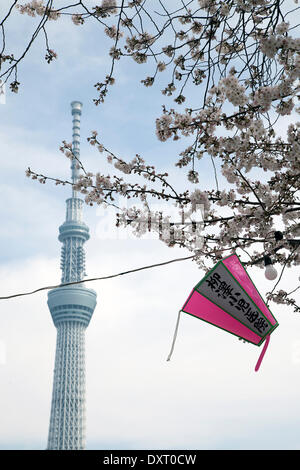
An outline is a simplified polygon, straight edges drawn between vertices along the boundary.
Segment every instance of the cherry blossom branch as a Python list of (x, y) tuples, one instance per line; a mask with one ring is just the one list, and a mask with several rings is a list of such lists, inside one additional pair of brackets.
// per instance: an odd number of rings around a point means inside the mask
[[(108, 175), (87, 173), (79, 159), (75, 163), (83, 173), (73, 187), (82, 193), (87, 204), (111, 204), (118, 210), (121, 225), (132, 219), (131, 228), (137, 236), (143, 233), (138, 221), (149, 214), (154, 215), (152, 200), (167, 202), (185, 213), (190, 222), (198, 222), (195, 208), (200, 205), (204, 207), (201, 257), (194, 259), (203, 269), (226, 253), (234, 250), (249, 251), (250, 263), (260, 265), (265, 252), (264, 243), (268, 242), (272, 259), (284, 268), (288, 258), (280, 251), (286, 249), (290, 255), (288, 265), (299, 266), (300, 258), (289, 243), (279, 244), (269, 240), (269, 233), (277, 230), (277, 220), (288, 241), (299, 235), (300, 180), (299, 175), (300, 135), (299, 108), (300, 48), (298, 7), (294, 9), (289, 2), (278, 0), (247, 0), (236, 2), (229, 0), (175, 0), (171, 2), (159, 1), (153, 9), (153, 2), (138, 0), (102, 0), (94, 7), (84, 0), (72, 3), (61, 1), (59, 10), (54, 10), (52, 2), (39, 0), (24, 1), (23, 6), (12, 1), (11, 7), (1, 23), (2, 49), (0, 56), (1, 76), (7, 80), (14, 73), (10, 89), (17, 93), (19, 84), (18, 68), (40, 32), (44, 35), (46, 46), (45, 60), (51, 62), (57, 55), (50, 47), (51, 41), (47, 22), (69, 17), (75, 28), (82, 28), (89, 21), (112, 40), (112, 46), (108, 52), (111, 60), (105, 77), (95, 84), (97, 94), (94, 100), (95, 104), (103, 103), (114, 80), (117, 60), (132, 60), (141, 65), (148, 64), (146, 77), (140, 82), (154, 93), (157, 83), (164, 99), (168, 100), (168, 108), (163, 102), (163, 112), (156, 120), (156, 135), (162, 144), (168, 140), (188, 139), (193, 142), (173, 158), (174, 166), (185, 171), (190, 186), (194, 184), (194, 189), (178, 190), (165, 173), (148, 164), (137, 154), (131, 161), (126, 161), (110, 151), (100, 143), (95, 132), (88, 142), (101, 152), (105, 152), (113, 171)], [(15, 59), (8, 48), (6, 28), (15, 10), (33, 17), (41, 17), (38, 27), (34, 24), (30, 42), (26, 43), (19, 57)], [(196, 239), (201, 229), (188, 232), (184, 240), (179, 237), (181, 232), (174, 219), (171, 223), (172, 244), (167, 233), (160, 238), (169, 246), (180, 245), (193, 253), (197, 251)], [(216, 188), (203, 189), (200, 175), (203, 163), (208, 157), (211, 161)], [(115, 202), (116, 197), (141, 201), (142, 209), (120, 210)], [(49, 179), (58, 184), (73, 184), (27, 170), (29, 176), (44, 183)], [(275, 300), (292, 304), (287, 294), (274, 294), (274, 288), (272, 294)], [(62, 150), (70, 158), (74, 158), (67, 143)], [(162, 217), (165, 224), (169, 216), (166, 208)], [(197, 86), (199, 91), (191, 93)], [(186, 102), (193, 103), (184, 108)]]

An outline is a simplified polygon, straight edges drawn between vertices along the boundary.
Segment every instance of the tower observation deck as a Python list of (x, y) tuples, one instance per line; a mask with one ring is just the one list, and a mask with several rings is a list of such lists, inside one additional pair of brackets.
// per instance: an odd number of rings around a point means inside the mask
[[(48, 304), (54, 324), (57, 329), (57, 336), (51, 409), (47, 449), (78, 450), (85, 448), (85, 331), (92, 317), (96, 304), (96, 292), (81, 283), (52, 289), (48, 294)], [(66, 200), (66, 220), (59, 228), (58, 240), (62, 243), (61, 254), (61, 267), (62, 273), (61, 284), (69, 283), (83, 280), (85, 273), (85, 254), (83, 245), (89, 238), (89, 227), (82, 221), (83, 201), (77, 197), (76, 191), (72, 188), (72, 197)], [(80, 155), (80, 121), (82, 105), (78, 100), (71, 103), (73, 122), (73, 135), (72, 150), (74, 156), (71, 161), (71, 170), (72, 182), (76, 183), (78, 176), (77, 160)]]

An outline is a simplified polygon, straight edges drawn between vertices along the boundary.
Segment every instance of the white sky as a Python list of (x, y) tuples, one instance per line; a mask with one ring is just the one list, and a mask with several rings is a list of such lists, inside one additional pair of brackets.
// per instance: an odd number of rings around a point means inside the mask
[[(182, 315), (176, 346), (171, 362), (166, 362), (172, 339), (178, 311), (203, 274), (194, 264), (187, 261), (110, 280), (88, 284), (98, 293), (98, 304), (86, 335), (87, 365), (87, 449), (298, 449), (300, 445), (298, 434), (300, 411), (298, 392), (300, 384), (300, 317), (285, 307), (272, 305), (272, 310), (280, 325), (271, 337), (270, 346), (259, 372), (253, 370), (261, 350), (192, 317)], [(50, 183), (41, 185), (24, 177), (27, 166), (51, 176), (64, 177), (69, 176), (69, 163), (58, 150), (62, 139), (71, 140), (70, 101), (83, 101), (81, 158), (87, 170), (108, 172), (109, 168), (101, 155), (87, 144), (86, 139), (94, 129), (98, 130), (108, 148), (127, 159), (139, 153), (162, 170), (170, 170), (174, 180), (182, 181), (181, 171), (173, 169), (172, 155), (184, 149), (187, 142), (159, 143), (154, 134), (155, 118), (161, 114), (162, 99), (158, 87), (147, 90), (138, 82), (148, 74), (133, 63), (117, 63), (117, 82), (103, 106), (96, 108), (91, 101), (96, 95), (92, 85), (106, 76), (109, 64), (106, 52), (111, 43), (100, 31), (83, 29), (70, 24), (62, 30), (57, 23), (52, 23), (51, 47), (58, 52), (58, 61), (49, 65), (43, 62), (42, 41), (38, 41), (19, 70), (21, 86), (18, 96), (7, 92), (5, 105), (0, 105), (1, 205), (1, 259), (0, 274), (1, 296), (60, 282), (58, 227), (65, 219), (65, 199), (70, 195), (69, 188), (56, 187)], [(0, 449), (42, 449), (46, 447), (51, 398), (56, 334), (47, 305), (47, 293), (1, 301), (0, 334)], [(168, 248), (156, 240), (133, 240), (108, 229), (110, 213), (85, 206), (84, 219), (90, 226), (91, 238), (86, 245), (88, 277), (101, 276), (186, 255), (186, 251)], [(23, 33), (29, 31), (30, 18), (18, 16), (10, 28), (8, 37), (17, 51)], [(202, 160), (199, 188), (215, 185), (210, 162)], [(263, 296), (273, 284), (265, 280), (262, 269), (252, 268), (250, 273)], [(299, 273), (288, 270), (282, 286), (291, 289), (296, 286)]]

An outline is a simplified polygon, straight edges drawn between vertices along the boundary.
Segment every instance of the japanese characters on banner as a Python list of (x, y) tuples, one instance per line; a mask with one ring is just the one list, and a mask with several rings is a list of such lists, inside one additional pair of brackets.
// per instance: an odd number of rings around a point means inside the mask
[(241, 287), (222, 263), (219, 263), (207, 277), (196, 286), (197, 291), (229, 313), (235, 318), (247, 326), (257, 334), (265, 336), (272, 328), (272, 324), (259, 310), (253, 301)]
[(278, 323), (263, 300), (236, 254), (233, 254), (219, 262), (215, 266), (194, 288), (181, 310), (186, 313), (190, 314), (227, 331), (247, 341), (260, 346), (264, 340), (271, 334), (278, 325)]

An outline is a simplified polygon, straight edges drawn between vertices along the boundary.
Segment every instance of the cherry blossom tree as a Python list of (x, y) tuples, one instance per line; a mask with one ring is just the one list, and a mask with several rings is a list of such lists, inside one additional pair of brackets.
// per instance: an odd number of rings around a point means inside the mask
[[(163, 104), (162, 113), (156, 120), (156, 136), (162, 142), (186, 139), (188, 146), (174, 158), (174, 165), (187, 172), (188, 186), (194, 185), (194, 189), (179, 190), (171, 183), (167, 173), (161, 173), (139, 155), (127, 161), (106, 147), (94, 130), (88, 139), (89, 143), (106, 156), (113, 169), (110, 175), (88, 173), (78, 159), (77, 166), (81, 171), (76, 183), (55, 179), (56, 184), (70, 184), (83, 194), (88, 204), (111, 205), (115, 207), (117, 224), (126, 226), (130, 224), (138, 237), (148, 230), (157, 231), (161, 240), (169, 246), (180, 246), (189, 250), (200, 267), (207, 270), (218, 260), (234, 251), (242, 255), (245, 266), (257, 265), (263, 268), (267, 258), (280, 267), (281, 271), (267, 300), (291, 305), (295, 311), (300, 311), (293, 294), (300, 288), (297, 268), (300, 264), (299, 242), (300, 180), (300, 126), (298, 101), (300, 97), (300, 64), (299, 7), (296, 0), (156, 0), (120, 0), (78, 1), (73, 3), (36, 0), (27, 2), (14, 0), (0, 24), (2, 35), (2, 49), (0, 53), (1, 79), (9, 83), (11, 91), (17, 93), (20, 85), (19, 72), (22, 62), (37, 36), (41, 33), (45, 39), (45, 59), (49, 64), (57, 58), (57, 53), (50, 46), (46, 23), (68, 16), (76, 28), (84, 28), (86, 23), (93, 21), (112, 41), (109, 53), (112, 62), (104, 80), (96, 83), (95, 105), (100, 106), (109, 96), (109, 88), (118, 81), (118, 61), (131, 59), (153, 71), (141, 81), (146, 88), (153, 87), (165, 77), (162, 99), (172, 97), (173, 105), (170, 109)], [(33, 29), (32, 37), (18, 58), (9, 52), (5, 36), (5, 26), (12, 12), (17, 9), (21, 14), (40, 19)], [(166, 214), (152, 210), (152, 201), (157, 199), (175, 206), (184, 217), (183, 226), (175, 225)], [(216, 187), (205, 191), (199, 188), (199, 172), (202, 162), (207, 158), (211, 160)], [(295, 267), (295, 284), (290, 292), (275, 290), (287, 267)], [(26, 175), (43, 183), (52, 179), (29, 168)], [(194, 87), (199, 89), (199, 99), (190, 107), (184, 107)], [(75, 158), (71, 145), (64, 141), (59, 149), (69, 158)], [(121, 207), (117, 200), (138, 200), (139, 206)], [(196, 211), (199, 206), (203, 207), (201, 224), (197, 223)], [(289, 125), (285, 133), (278, 130), (288, 118)]]

